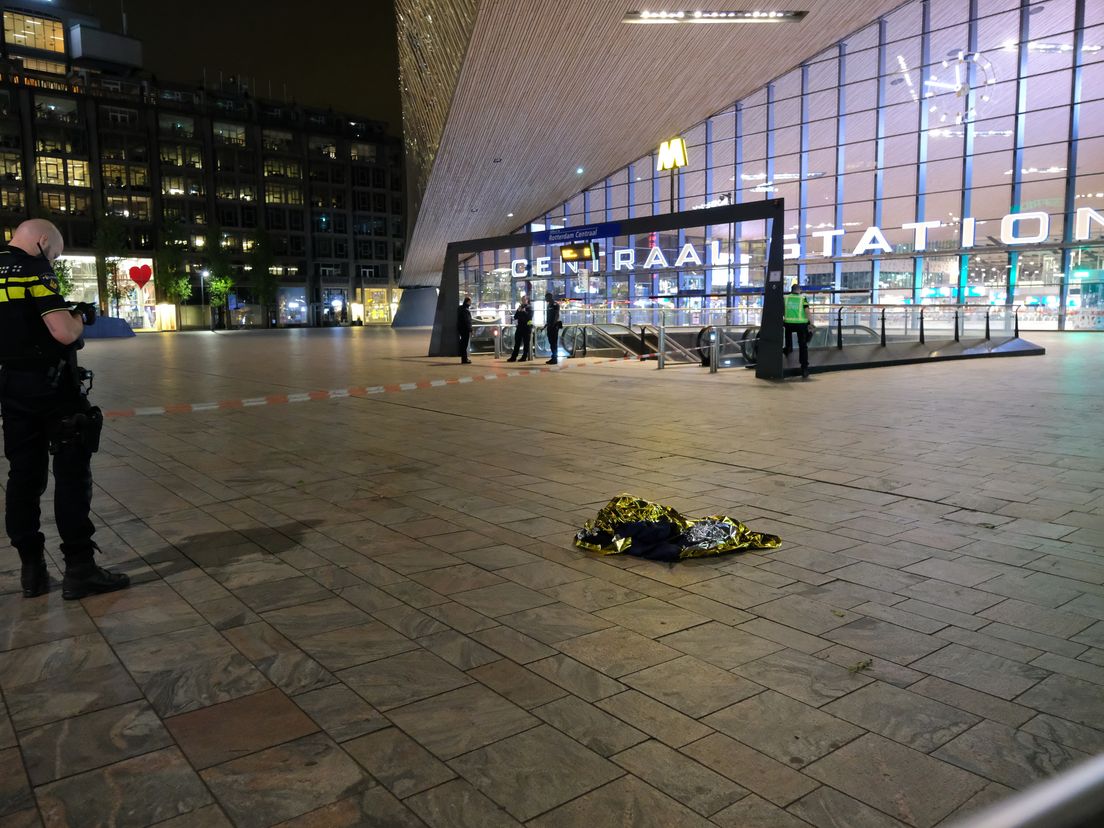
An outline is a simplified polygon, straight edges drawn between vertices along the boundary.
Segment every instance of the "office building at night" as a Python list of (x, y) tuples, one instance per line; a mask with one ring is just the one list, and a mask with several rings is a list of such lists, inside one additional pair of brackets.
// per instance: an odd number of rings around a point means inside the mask
[[(158, 327), (156, 252), (166, 225), (176, 227), (194, 292), (183, 312), (184, 324), (204, 325), (205, 267), (211, 243), (219, 243), (235, 274), (229, 312), (233, 325), (263, 325), (249, 260), (258, 227), (271, 239), (272, 274), (278, 278), (276, 321), (282, 325), (391, 321), (404, 244), (402, 167), (398, 140), (386, 135), (385, 125), (354, 115), (272, 100), (235, 78), (194, 86), (158, 82), (142, 72), (142, 43), (99, 28), (96, 20), (36, 4), (33, 10), (3, 7), (3, 53), (0, 65), (0, 223), (6, 235), (30, 214), (49, 218), (62, 228), (74, 274), (74, 296), (99, 301), (95, 263), (97, 216), (116, 216), (125, 230), (127, 248), (118, 265), (120, 287), (112, 298), (124, 318), (137, 328)], [(143, 287), (129, 279), (130, 269), (152, 267), (153, 278)]]

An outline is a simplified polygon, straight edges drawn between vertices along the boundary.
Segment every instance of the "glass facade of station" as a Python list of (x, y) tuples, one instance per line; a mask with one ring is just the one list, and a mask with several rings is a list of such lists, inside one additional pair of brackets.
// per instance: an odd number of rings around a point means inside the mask
[[(786, 203), (787, 277), (835, 293), (839, 301), (891, 304), (962, 303), (1020, 306), (1024, 328), (1104, 329), (1104, 4), (1095, 0), (918, 0), (904, 5), (684, 133), (689, 164), (676, 173), (657, 171), (656, 153), (640, 158), (518, 229), (539, 231), (782, 196)], [(763, 284), (767, 230), (762, 221), (666, 233), (599, 239), (601, 257), (588, 268), (560, 262), (556, 247), (490, 251), (461, 262), (462, 288), (486, 311), (511, 309), (520, 293), (552, 291), (572, 301), (630, 307), (718, 308), (758, 302), (756, 287)]]

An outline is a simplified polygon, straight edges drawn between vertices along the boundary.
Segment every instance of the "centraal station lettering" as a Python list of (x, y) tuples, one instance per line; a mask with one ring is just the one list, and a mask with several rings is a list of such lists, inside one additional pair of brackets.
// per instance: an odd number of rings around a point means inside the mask
[[(1043, 243), (1049, 239), (1051, 214), (1039, 211), (1009, 213), (1000, 220), (1000, 242), (1005, 245), (1022, 245)], [(731, 261), (721, 261), (720, 242), (712, 241), (704, 258), (692, 243), (683, 244), (673, 262), (658, 246), (652, 246), (639, 267), (643, 269), (659, 269), (731, 265)], [(866, 227), (854, 249), (840, 255), (853, 256), (895, 253), (880, 226)], [(1096, 226), (1098, 236), (1104, 228), (1104, 214), (1088, 206), (1076, 209), (1073, 236), (1074, 241), (1089, 241)], [(514, 276), (552, 276), (552, 255), (535, 258), (530, 272), (530, 261), (525, 258), (512, 259), (511, 267)], [(939, 220), (905, 223), (900, 229), (914, 231), (913, 248), (909, 253), (927, 251), (929, 231), (945, 226)], [(836, 228), (815, 231), (810, 234), (820, 245), (811, 255), (834, 257), (835, 238), (843, 236), (846, 231)], [(616, 248), (611, 251), (609, 270), (614, 272), (637, 269), (637, 250), (630, 248)], [(962, 249), (970, 249), (976, 244), (976, 220), (970, 216), (961, 220), (959, 241)], [(794, 234), (786, 236), (784, 258), (788, 260), (801, 259), (804, 254), (802, 242)], [(561, 260), (559, 264), (559, 275), (578, 273), (580, 263)], [(741, 254), (739, 264), (747, 265), (751, 258)], [(586, 229), (580, 228), (581, 235), (586, 237)]]

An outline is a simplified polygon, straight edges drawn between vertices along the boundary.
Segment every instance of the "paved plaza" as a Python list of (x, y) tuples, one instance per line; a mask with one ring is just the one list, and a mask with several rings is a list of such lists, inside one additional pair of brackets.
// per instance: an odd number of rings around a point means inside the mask
[[(132, 574), (131, 590), (76, 602), (20, 596), (16, 553), (4, 553), (0, 587), (0, 826), (445, 826), (843, 828), (943, 825), (1104, 749), (1104, 334), (1029, 335), (1048, 355), (816, 375), (807, 382), (763, 383), (746, 371), (585, 360), (531, 373), (481, 356), (471, 366), (425, 356), (429, 333), (343, 329), (162, 335), (90, 343), (82, 360), (96, 371), (95, 402), (112, 412), (94, 465), (96, 517), (104, 562)], [(670, 565), (573, 549), (573, 532), (613, 496), (625, 491), (699, 515), (725, 513), (784, 538), (780, 549)], [(50, 535), (51, 572), (60, 579), (56, 536)]]

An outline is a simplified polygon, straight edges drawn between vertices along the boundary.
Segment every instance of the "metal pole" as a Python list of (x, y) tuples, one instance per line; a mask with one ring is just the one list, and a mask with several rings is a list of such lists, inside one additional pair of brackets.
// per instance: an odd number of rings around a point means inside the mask
[(496, 328), (495, 339), (495, 360), (500, 359), (502, 354), (502, 342), (504, 325), (500, 325)]
[(987, 341), (990, 340), (990, 312), (987, 308), (985, 315), (985, 338)]
[(1104, 799), (1104, 755), (1088, 760), (1056, 776), (1036, 784), (1027, 790), (1005, 799), (985, 810), (955, 822), (954, 828), (1072, 828), (1099, 824), (1103, 811), (1101, 804)]
[(772, 211), (766, 280), (762, 302), (761, 332), (755, 371), (758, 379), (784, 379), (783, 345), (784, 327), (783, 321), (784, 293), (783, 287), (784, 199), (774, 199), (767, 202)]
[(719, 329), (715, 327), (711, 331), (710, 358), (710, 362), (709, 373), (716, 373), (718, 370), (720, 347), (719, 338)]
[(1020, 334), (1019, 332), (1018, 307), (1016, 307), (1014, 311), (1015, 329), (1014, 333), (1016, 338), (1019, 338)]
[(663, 325), (661, 319), (661, 323), (659, 327), (658, 340), (657, 369), (662, 369), (665, 367), (666, 347), (666, 339), (665, 326)]
[(881, 308), (881, 346), (885, 347), (887, 343), (886, 336), (886, 308)]
[(960, 342), (959, 323), (959, 310), (956, 308), (954, 315), (954, 336), (955, 342)]
[(842, 350), (843, 344), (842, 321), (842, 308), (837, 309), (837, 349)]
[(925, 344), (924, 310), (924, 306), (920, 306), (919, 333), (919, 338), (920, 344)]

